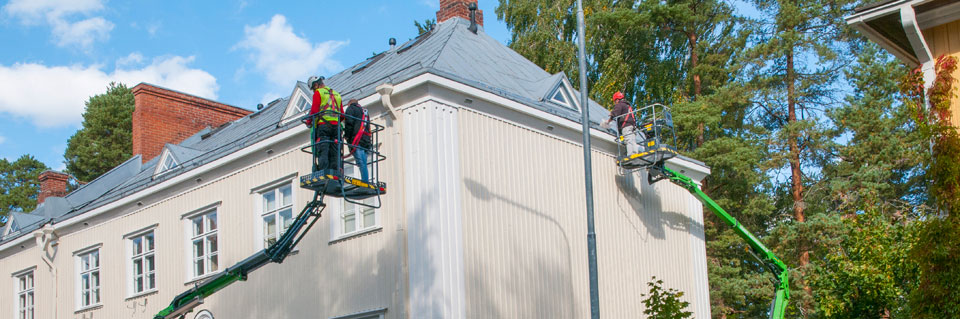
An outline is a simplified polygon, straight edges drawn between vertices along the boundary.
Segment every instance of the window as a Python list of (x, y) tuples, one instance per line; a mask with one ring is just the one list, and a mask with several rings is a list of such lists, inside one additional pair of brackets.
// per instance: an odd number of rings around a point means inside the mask
[(306, 97), (302, 95), (299, 95), (295, 106), (296, 110), (295, 109), (296, 113), (302, 112), (307, 109), (307, 108), (311, 103), (307, 101)]
[(210, 311), (208, 310), (202, 310), (195, 315), (194, 319), (214, 319), (214, 317)]
[(34, 319), (34, 273), (32, 270), (16, 277), (16, 298), (17, 302), (16, 307), (16, 318), (21, 319)]
[[(376, 210), (365, 206), (359, 205), (343, 200), (343, 206), (341, 212), (341, 217), (339, 223), (339, 235), (344, 236), (349, 235), (353, 233), (371, 229), (377, 226), (377, 217)], [(343, 166), (345, 175), (359, 179), (360, 174), (356, 166), (347, 164)], [(370, 204), (375, 204), (377, 199), (375, 196), (362, 201), (365, 203)], [(369, 178), (373, 179), (374, 173), (371, 169)], [(352, 157), (345, 160), (353, 162)]]
[(165, 156), (164, 160), (161, 164), (160, 172), (175, 168), (178, 164), (174, 157), (172, 155), (168, 154)]
[(191, 235), (189, 243), (191, 248), (191, 262), (192, 274), (194, 278), (200, 277), (215, 272), (219, 269), (218, 258), (218, 236), (217, 211), (214, 210), (189, 218), (189, 223), (191, 230)]
[(100, 267), (99, 248), (82, 254), (77, 255), (79, 265), (78, 269), (79, 293), (79, 304), (80, 308), (88, 307), (100, 304)]
[(134, 295), (149, 291), (156, 290), (156, 272), (155, 243), (154, 232), (151, 231), (146, 233), (132, 237), (127, 240), (130, 251), (130, 261), (128, 269), (130, 274), (129, 285), (129, 291)]
[(289, 227), (293, 221), (293, 194), (291, 184), (287, 183), (286, 184), (260, 193), (260, 216), (262, 223), (262, 232), (264, 244), (264, 248), (273, 244)]

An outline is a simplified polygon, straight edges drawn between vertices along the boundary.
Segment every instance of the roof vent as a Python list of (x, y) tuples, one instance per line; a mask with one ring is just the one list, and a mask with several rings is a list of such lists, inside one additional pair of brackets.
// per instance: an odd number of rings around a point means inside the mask
[(477, 34), (477, 32), (478, 28), (476, 18), (477, 4), (478, 3), (474, 2), (468, 5), (469, 14), (471, 23), (468, 29), (471, 33)]
[(260, 103), (258, 104), (257, 105), (257, 110), (263, 110), (261, 109), (265, 106), (261, 103)]
[(389, 37), (388, 43), (390, 47), (390, 50), (393, 50), (395, 47), (397, 42), (396, 38), (391, 37), (390, 39)]

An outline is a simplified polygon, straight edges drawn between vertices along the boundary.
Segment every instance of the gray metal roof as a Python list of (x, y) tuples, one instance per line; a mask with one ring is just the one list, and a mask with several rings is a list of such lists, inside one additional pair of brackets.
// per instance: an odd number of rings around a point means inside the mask
[[(375, 92), (375, 87), (383, 83), (398, 83), (425, 73), (432, 73), (521, 103), (530, 107), (554, 114), (578, 123), (581, 117), (578, 112), (547, 102), (543, 98), (564, 75), (548, 73), (480, 30), (476, 35), (466, 29), (470, 22), (459, 18), (453, 18), (437, 25), (433, 31), (349, 68), (326, 79), (326, 84), (340, 91), (344, 99), (367, 97)], [(298, 120), (283, 124), (282, 120), (289, 97), (275, 100), (261, 110), (216, 128), (204, 129), (176, 145), (170, 143), (166, 146), (180, 162), (178, 166), (154, 177), (154, 173), (159, 157), (143, 163), (139, 154), (63, 198), (51, 197), (30, 214), (13, 214), (23, 230), (0, 239), (2, 244), (30, 232), (48, 221), (59, 222), (87, 212), (147, 188), (299, 125)], [(591, 100), (590, 107), (591, 121), (594, 127), (609, 116), (609, 112)], [(309, 92), (305, 83), (297, 81), (296, 86)], [(570, 93), (580, 96), (571, 86)]]

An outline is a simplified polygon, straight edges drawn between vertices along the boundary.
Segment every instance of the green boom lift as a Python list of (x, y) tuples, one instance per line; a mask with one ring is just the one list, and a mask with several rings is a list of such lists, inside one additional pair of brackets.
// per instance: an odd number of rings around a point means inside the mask
[[(662, 104), (653, 104), (633, 111), (632, 116), (637, 119), (638, 127), (631, 136), (620, 136), (620, 155), (617, 161), (622, 173), (630, 173), (640, 170), (646, 170), (648, 174), (648, 183), (652, 184), (661, 180), (667, 180), (686, 189), (724, 222), (733, 228), (738, 236), (748, 244), (755, 255), (774, 277), (775, 295), (771, 305), (770, 318), (777, 319), (784, 318), (787, 303), (789, 299), (788, 267), (768, 248), (746, 228), (702, 191), (698, 185), (690, 178), (665, 166), (665, 161), (678, 155), (675, 148), (663, 141), (672, 141), (675, 146), (676, 141), (670, 109)], [(629, 139), (639, 140), (639, 151), (634, 154), (627, 154), (623, 143)]]
[[(372, 168), (371, 181), (365, 181), (341, 174), (338, 170), (318, 170), (316, 153), (319, 146), (328, 143), (336, 143), (338, 151), (343, 149), (340, 141), (321, 141), (312, 143), (300, 150), (313, 154), (314, 161), (312, 174), (300, 177), (300, 187), (314, 191), (314, 195), (282, 235), (271, 245), (176, 296), (170, 305), (155, 315), (153, 319), (167, 319), (182, 318), (203, 302), (205, 298), (238, 281), (244, 281), (250, 273), (272, 262), (281, 263), (304, 237), (321, 216), (321, 212), (327, 206), (322, 202), (325, 195), (342, 198), (347, 202), (374, 208), (380, 208), (380, 195), (386, 194), (386, 185), (379, 181), (379, 162), (387, 159), (376, 150), (379, 144), (378, 134), (384, 127), (364, 119), (358, 119), (366, 123), (373, 140), (373, 148), (364, 150), (371, 158), (368, 162), (368, 169)], [(320, 113), (307, 116), (300, 120), (305, 123), (309, 119), (320, 122)], [(342, 156), (338, 156), (340, 165), (356, 165), (348, 161), (344, 161)], [(316, 134), (311, 130), (311, 141), (317, 141)], [(342, 127), (338, 126), (338, 136), (342, 136)], [(375, 198), (375, 201), (367, 201)]]

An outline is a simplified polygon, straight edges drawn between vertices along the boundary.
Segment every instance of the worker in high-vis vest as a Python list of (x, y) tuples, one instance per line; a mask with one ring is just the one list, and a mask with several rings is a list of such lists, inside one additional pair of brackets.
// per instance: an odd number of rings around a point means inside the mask
[(317, 144), (314, 153), (314, 171), (332, 170), (337, 174), (341, 174), (340, 157), (341, 145), (338, 132), (341, 114), (343, 113), (341, 95), (323, 83), (324, 77), (311, 77), (309, 82), (313, 91), (313, 101), (311, 106), (310, 115), (319, 114), (308, 119), (307, 123), (312, 129), (311, 135)]

